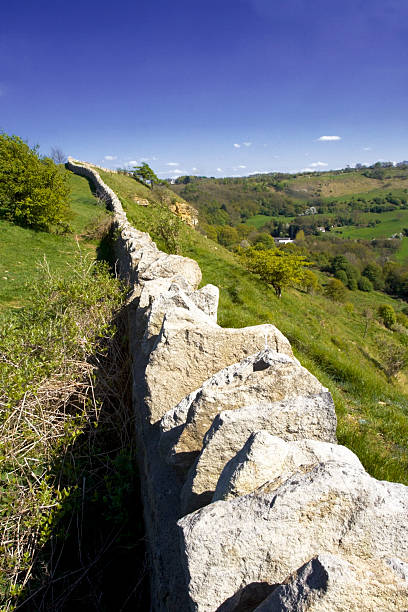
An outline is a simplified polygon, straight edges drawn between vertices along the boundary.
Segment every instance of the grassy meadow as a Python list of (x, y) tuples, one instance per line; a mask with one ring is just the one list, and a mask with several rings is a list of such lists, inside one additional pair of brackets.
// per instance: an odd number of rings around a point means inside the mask
[(78, 251), (78, 243), (95, 257), (99, 241), (97, 228), (102, 229), (109, 221), (109, 215), (105, 208), (97, 202), (86, 179), (68, 172), (71, 191), (70, 201), (72, 216), (70, 222), (73, 232), (65, 235), (58, 235), (21, 227), (5, 220), (0, 220), (0, 312), (12, 308), (18, 308), (28, 303), (30, 299), (30, 285), (36, 282), (40, 273), (39, 267), (44, 264), (44, 258), (52, 270), (57, 271), (74, 259), (75, 255)]

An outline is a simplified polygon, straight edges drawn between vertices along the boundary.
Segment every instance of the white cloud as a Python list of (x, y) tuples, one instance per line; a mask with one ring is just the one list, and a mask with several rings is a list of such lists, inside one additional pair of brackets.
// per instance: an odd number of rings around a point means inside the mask
[(242, 146), (240, 144), (236, 143), (235, 142), (233, 146), (236, 148), (240, 148)]
[(223, 169), (218, 167), (216, 170), (218, 171), (216, 172), (223, 172)]
[(177, 162), (170, 162), (165, 164), (168, 166), (177, 166), (181, 165)]
[(180, 174), (184, 174), (185, 172), (185, 171), (177, 169), (173, 170), (174, 173)]
[(196, 172), (194, 171), (198, 171), (198, 168), (194, 167), (193, 166), (192, 171)]
[(313, 168), (321, 167), (325, 167), (329, 165), (328, 164), (324, 162), (319, 161), (317, 162), (312, 163), (309, 165)]
[(129, 160), (127, 163), (127, 165), (136, 165), (138, 164), (138, 160)]
[(105, 158), (104, 159), (108, 161), (113, 161), (117, 159), (117, 156), (107, 155), (103, 157)]
[(317, 170), (314, 168), (304, 168), (299, 171), (300, 172), (314, 172)]
[(363, 150), (366, 151), (371, 151), (372, 150), (371, 147), (364, 147)]
[(238, 168), (244, 169), (247, 167), (244, 165), (239, 165)]
[(316, 140), (321, 141), (337, 141), (341, 140), (341, 138), (340, 136), (332, 135), (325, 135), (320, 137)]
[(247, 147), (250, 147), (252, 144), (252, 142), (243, 142), (242, 144)]

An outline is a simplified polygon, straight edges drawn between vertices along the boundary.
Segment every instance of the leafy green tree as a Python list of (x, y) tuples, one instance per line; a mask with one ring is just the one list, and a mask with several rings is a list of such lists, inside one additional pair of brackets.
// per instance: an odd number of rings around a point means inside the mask
[(358, 282), (358, 288), (360, 291), (369, 292), (373, 290), (373, 285), (371, 281), (367, 277), (363, 276), (361, 276)]
[(154, 172), (147, 163), (143, 162), (140, 166), (134, 166), (133, 177), (140, 182), (145, 185), (152, 189), (155, 184), (159, 184), (161, 182), (158, 178)]
[(320, 285), (318, 277), (312, 270), (305, 269), (303, 273), (302, 286), (308, 294), (312, 294), (318, 292), (320, 289)]
[(67, 231), (70, 213), (69, 202), (69, 188), (65, 169), (56, 165), (50, 158), (41, 158), (38, 152), (38, 147), (31, 148), (19, 137), (0, 133), (0, 216), (21, 225), (48, 231)]
[(383, 274), (382, 270), (380, 266), (374, 263), (367, 264), (362, 273), (362, 275), (370, 280), (374, 288), (380, 290), (384, 288), (384, 283)]
[(378, 315), (383, 323), (388, 329), (392, 329), (393, 326), (396, 322), (396, 314), (392, 306), (388, 304), (384, 304), (379, 306), (378, 311)]
[(311, 265), (306, 260), (305, 256), (286, 252), (279, 249), (272, 250), (272, 249), (265, 250), (257, 249), (250, 247), (244, 251), (243, 256), (244, 263), (249, 270), (259, 275), (261, 279), (274, 288), (277, 297), (281, 298), (282, 288), (292, 285), (301, 283), (305, 272), (305, 266)]
[(340, 279), (333, 278), (329, 280), (329, 281), (325, 288), (325, 293), (327, 297), (333, 301), (344, 302), (347, 294), (347, 290), (345, 286)]
[(338, 269), (335, 274), (335, 277), (341, 281), (344, 285), (347, 285), (348, 283), (348, 278), (346, 273), (344, 269)]

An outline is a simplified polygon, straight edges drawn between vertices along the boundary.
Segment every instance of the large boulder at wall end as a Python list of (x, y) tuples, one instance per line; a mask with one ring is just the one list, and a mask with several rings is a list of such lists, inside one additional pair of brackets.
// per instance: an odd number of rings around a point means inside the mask
[[(299, 396), (313, 396), (327, 391), (315, 377), (310, 373), (293, 357), (268, 349), (243, 360), (239, 363), (228, 367), (214, 375), (209, 381), (205, 383), (196, 395), (189, 406), (186, 421), (177, 442), (170, 451), (168, 461), (183, 471), (188, 470), (201, 450), (204, 437), (217, 414), (225, 410), (234, 410), (247, 406), (260, 406)], [(292, 422), (292, 427), (296, 432), (296, 425)], [(280, 435), (279, 427), (275, 434)]]
[(150, 356), (145, 372), (146, 392), (146, 403), (151, 424), (157, 421), (169, 410), (173, 408), (190, 393), (201, 386), (213, 373), (239, 361), (246, 357), (263, 349), (266, 342), (276, 351), (290, 356), (293, 355), (289, 342), (277, 328), (269, 324), (237, 329), (231, 328), (222, 328), (215, 323), (213, 319), (203, 313), (199, 318), (195, 317), (187, 310), (179, 308), (165, 316), (161, 330)]
[(284, 584), (279, 586), (256, 608), (255, 612), (310, 612), (376, 611), (400, 612), (408, 609), (408, 566), (399, 560), (378, 558), (367, 560), (356, 558), (345, 559), (339, 556), (323, 553), (314, 557), (285, 580)]
[[(330, 460), (353, 464), (357, 467), (364, 469), (358, 457), (349, 449), (340, 445), (309, 439), (304, 439), (288, 442), (281, 438), (270, 434), (264, 430), (252, 433), (239, 452), (230, 459), (225, 465), (218, 480), (212, 501), (226, 500), (251, 493), (266, 483), (270, 486), (272, 481), (276, 483), (276, 487), (291, 476), (301, 465), (312, 465)], [(200, 460), (204, 453), (204, 448), (198, 460), (196, 469), (197, 475), (200, 471), (199, 466)], [(197, 476), (192, 489), (197, 487)], [(213, 463), (220, 465), (215, 456)]]
[[(287, 401), (274, 406), (269, 410), (258, 411), (258, 423), (262, 420), (269, 430), (262, 430), (248, 435), (251, 423), (256, 424), (257, 416), (255, 411), (241, 410), (224, 412), (217, 416), (204, 441), (203, 449), (189, 472), (181, 494), (181, 514), (187, 514), (213, 501), (232, 498), (250, 493), (267, 482), (270, 490), (273, 480), (277, 486), (296, 471), (299, 466), (310, 465), (329, 460), (335, 460), (346, 463), (350, 463), (363, 469), (359, 460), (353, 452), (343, 446), (323, 441), (329, 439), (333, 441), (335, 430), (330, 393), (326, 393), (309, 398), (303, 397)], [(252, 420), (247, 419), (252, 414)], [(301, 439), (312, 437), (316, 439)]]
[(186, 579), (189, 585), (190, 609), (198, 612), (216, 610), (240, 593), (249, 595), (252, 589), (262, 584), (279, 585), (291, 574), (321, 552), (368, 561), (378, 558), (396, 558), (404, 563), (408, 563), (408, 487), (400, 484), (377, 481), (355, 465), (329, 461), (310, 468), (302, 467), (285, 482), (270, 492), (264, 486), (260, 491), (229, 501), (217, 501), (178, 520), (182, 538), (181, 546)]

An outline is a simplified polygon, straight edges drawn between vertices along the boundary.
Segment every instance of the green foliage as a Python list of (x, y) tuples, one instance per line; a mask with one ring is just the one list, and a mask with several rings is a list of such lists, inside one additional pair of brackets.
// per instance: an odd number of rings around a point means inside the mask
[(53, 230), (61, 232), (68, 231), (69, 209), (68, 201), (69, 191), (65, 169), (56, 165), (50, 158), (40, 158), (37, 148), (31, 148), (18, 137), (0, 134), (0, 216), (21, 225), (38, 229), (49, 231)]
[(338, 302), (344, 302), (347, 295), (347, 291), (345, 286), (341, 280), (337, 278), (334, 278), (329, 280), (325, 288), (325, 293), (327, 297), (333, 301)]
[(384, 285), (383, 275), (382, 268), (378, 264), (374, 263), (367, 264), (362, 273), (362, 275), (370, 280), (374, 288), (375, 289), (379, 290), (383, 289)]
[(312, 294), (318, 292), (321, 288), (318, 277), (313, 271), (309, 269), (305, 269), (303, 272), (303, 277), (301, 282), (301, 286), (305, 289), (307, 293)]
[(361, 291), (368, 292), (373, 290), (373, 285), (369, 278), (365, 276), (361, 276), (359, 280), (358, 281), (358, 289)]
[(50, 473), (50, 464), (78, 438), (87, 422), (87, 411), (93, 401), (85, 390), (92, 388), (92, 366), (88, 360), (100, 344), (102, 338), (110, 338), (113, 332), (111, 325), (112, 315), (121, 303), (123, 294), (117, 281), (108, 274), (106, 265), (91, 262), (88, 257), (79, 252), (74, 265), (63, 274), (53, 275), (45, 263), (42, 278), (32, 287), (30, 306), (10, 314), (4, 319), (0, 332), (0, 404), (2, 408), (0, 416), (0, 478), (2, 493), (0, 503), (0, 515), (2, 542), (0, 597), (1, 605), (9, 605), (21, 579), (30, 569), (37, 546), (45, 542), (62, 507), (62, 499), (71, 495), (69, 490), (62, 491)]
[(160, 182), (158, 178), (154, 172), (146, 162), (145, 162), (138, 166), (134, 166), (133, 177), (139, 181), (143, 184), (150, 187), (152, 189), (155, 184), (159, 184)]
[(408, 352), (406, 347), (400, 344), (393, 342), (388, 339), (383, 339), (377, 343), (381, 362), (383, 369), (388, 381), (390, 382), (397, 377), (399, 373), (407, 367), (408, 363)]
[(304, 256), (293, 253), (288, 253), (282, 250), (276, 249), (260, 250), (250, 247), (243, 252), (243, 260), (248, 270), (259, 275), (262, 280), (273, 287), (277, 296), (280, 297), (282, 292), (282, 288), (302, 282), (305, 268), (309, 264)]
[(344, 269), (337, 269), (335, 273), (335, 277), (341, 281), (344, 285), (347, 285), (348, 283), (348, 278), (346, 273)]
[(383, 323), (388, 329), (392, 329), (396, 322), (396, 316), (394, 308), (388, 304), (384, 304), (378, 307), (378, 315), (380, 319)]

